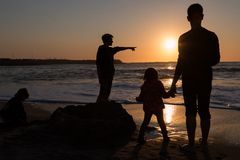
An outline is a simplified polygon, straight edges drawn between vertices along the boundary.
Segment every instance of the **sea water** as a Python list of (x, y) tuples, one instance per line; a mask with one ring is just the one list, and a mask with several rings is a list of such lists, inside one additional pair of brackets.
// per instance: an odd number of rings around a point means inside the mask
[[(45, 65), (23, 66), (0, 66), (0, 100), (8, 100), (14, 95), (19, 88), (27, 88), (30, 94), (28, 101), (36, 102), (57, 103), (84, 103), (95, 102), (99, 91), (99, 86), (97, 77), (96, 66), (93, 64), (60, 64), (56, 65)], [(146, 68), (153, 67), (158, 70), (160, 79), (163, 83), (166, 89), (169, 90), (175, 70), (176, 63), (172, 62), (159, 62), (157, 63), (132, 63), (116, 64), (115, 66), (116, 70), (110, 98), (121, 103), (136, 103), (135, 97), (139, 95), (140, 87), (143, 82), (143, 75)], [(223, 62), (213, 67), (213, 84), (211, 100), (211, 107), (227, 108), (232, 109), (240, 109), (240, 63), (236, 62), (232, 63), (228, 62)], [(177, 94), (176, 98), (167, 99), (165, 102), (171, 104), (183, 104), (181, 81), (180, 79), (177, 84)]]

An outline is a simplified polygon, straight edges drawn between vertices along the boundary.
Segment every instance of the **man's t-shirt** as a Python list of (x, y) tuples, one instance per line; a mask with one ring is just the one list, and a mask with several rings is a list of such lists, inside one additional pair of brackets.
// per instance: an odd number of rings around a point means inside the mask
[(188, 84), (192, 84), (207, 83), (211, 82), (212, 78), (212, 66), (218, 63), (220, 59), (219, 46), (218, 38), (217, 38), (216, 34), (202, 27), (198, 29), (193, 29), (183, 34), (179, 39), (179, 56), (178, 60), (181, 65), (180, 64), (182, 71), (182, 77), (183, 83)]

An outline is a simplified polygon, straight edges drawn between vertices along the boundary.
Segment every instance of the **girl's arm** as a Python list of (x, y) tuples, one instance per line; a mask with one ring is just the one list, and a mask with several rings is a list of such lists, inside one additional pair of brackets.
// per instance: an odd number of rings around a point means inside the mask
[(169, 98), (170, 97), (170, 93), (169, 95), (167, 91), (166, 93), (166, 91), (161, 81), (160, 83), (160, 89), (162, 93), (162, 97), (165, 98)]
[(141, 91), (138, 97), (136, 97), (136, 101), (141, 102), (143, 101), (143, 90), (141, 86)]

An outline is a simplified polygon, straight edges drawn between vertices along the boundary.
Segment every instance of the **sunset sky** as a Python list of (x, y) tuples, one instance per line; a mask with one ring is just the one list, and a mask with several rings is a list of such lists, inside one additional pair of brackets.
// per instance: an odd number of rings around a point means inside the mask
[(0, 3), (0, 19), (1, 23), (0, 30), (0, 58), (39, 58), (44, 59), (48, 58), (71, 59), (95, 59), (98, 46), (101, 45), (101, 35), (105, 33), (110, 33), (114, 35), (114, 41), (113, 46), (137, 46), (136, 52), (128, 51), (121, 52), (114, 57), (125, 62), (144, 62), (173, 61), (177, 61), (177, 41), (179, 36), (190, 29), (186, 11), (189, 5), (196, 2), (202, 4), (204, 11), (203, 27), (215, 32), (219, 38), (222, 61), (240, 61), (240, 0), (200, 0), (196, 1), (190, 0), (2, 0)]

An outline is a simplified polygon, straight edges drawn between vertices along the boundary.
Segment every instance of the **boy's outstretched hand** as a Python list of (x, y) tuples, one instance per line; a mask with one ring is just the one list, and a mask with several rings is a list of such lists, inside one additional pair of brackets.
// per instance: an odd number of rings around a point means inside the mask
[(130, 50), (135, 51), (135, 48), (137, 47), (129, 47), (129, 49), (132, 49)]

